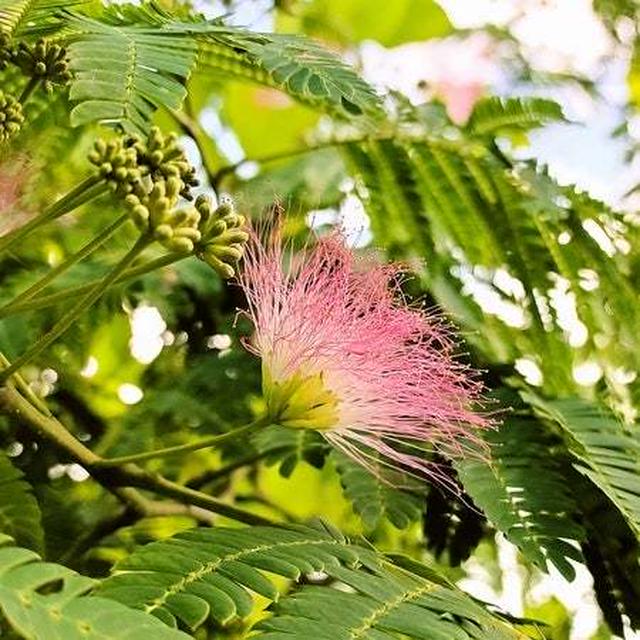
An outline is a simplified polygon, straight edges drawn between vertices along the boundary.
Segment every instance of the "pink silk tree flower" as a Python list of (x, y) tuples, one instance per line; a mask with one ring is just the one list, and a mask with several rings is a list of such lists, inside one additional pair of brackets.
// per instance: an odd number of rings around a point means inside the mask
[(238, 278), (248, 300), (248, 314), (256, 331), (246, 347), (262, 359), (263, 391), (270, 419), (277, 425), (318, 430), (331, 444), (382, 478), (386, 469), (446, 483), (447, 479), (433, 461), (428, 460), (428, 452), (435, 450), (449, 457), (478, 454), (483, 445), (477, 430), (489, 427), (492, 421), (470, 409), (480, 398), (482, 386), (470, 370), (453, 358), (455, 343), (445, 322), (438, 315), (407, 304), (400, 289), (402, 270), (398, 265), (381, 264), (356, 256), (338, 233), (316, 240), (287, 261), (278, 224), (263, 244), (254, 231), (245, 252), (243, 273)]

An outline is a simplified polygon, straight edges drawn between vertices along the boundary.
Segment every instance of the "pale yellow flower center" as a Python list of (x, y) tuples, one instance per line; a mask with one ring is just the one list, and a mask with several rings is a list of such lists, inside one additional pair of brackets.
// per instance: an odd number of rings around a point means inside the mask
[(301, 371), (282, 381), (275, 381), (263, 366), (263, 392), (267, 404), (269, 415), (273, 422), (288, 427), (318, 430), (327, 430), (337, 426), (339, 417), (338, 408), (339, 403), (334, 393), (327, 389), (324, 383), (322, 372), (311, 375), (304, 375)]

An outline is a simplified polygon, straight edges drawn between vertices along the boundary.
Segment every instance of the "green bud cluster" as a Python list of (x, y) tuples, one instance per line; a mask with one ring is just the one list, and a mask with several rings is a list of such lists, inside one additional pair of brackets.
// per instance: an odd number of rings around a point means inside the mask
[(18, 100), (10, 94), (6, 94), (0, 89), (0, 141), (5, 141), (17, 133), (20, 129), (24, 121), (22, 106)]
[(216, 270), (222, 278), (229, 279), (235, 275), (235, 266), (242, 256), (244, 251), (244, 246), (250, 236), (244, 228), (246, 221), (244, 217), (236, 212), (231, 201), (227, 200), (221, 203), (217, 209), (212, 210), (210, 201), (203, 196), (199, 196), (196, 200), (195, 206), (200, 214), (199, 229), (201, 233), (201, 238), (196, 247), (196, 255)]
[(188, 161), (183, 151), (177, 143), (177, 137), (173, 132), (165, 136), (158, 127), (152, 127), (146, 140), (136, 135), (128, 137), (124, 145), (136, 151), (138, 166), (154, 182), (158, 180), (173, 178), (179, 178), (182, 183), (180, 194), (183, 198), (192, 199), (190, 188), (196, 186), (198, 182), (195, 176), (195, 170)]
[(178, 145), (176, 136), (172, 134), (165, 136), (157, 127), (153, 127), (145, 140), (136, 134), (107, 141), (101, 139), (97, 140), (88, 158), (98, 169), (99, 175), (104, 178), (116, 194), (126, 196), (135, 190), (137, 195), (149, 193), (155, 184), (174, 178), (180, 182), (179, 195), (187, 199), (191, 199), (190, 189), (198, 184), (195, 175), (195, 171)]
[(12, 52), (10, 44), (11, 40), (9, 35), (4, 32), (0, 30), (0, 71), (5, 69), (12, 58)]
[(131, 148), (126, 148), (122, 137), (107, 141), (100, 139), (96, 140), (93, 150), (88, 153), (88, 160), (97, 167), (99, 174), (116, 194), (125, 196), (134, 190), (134, 186), (140, 183), (143, 173), (139, 168), (136, 151)]
[(99, 173), (116, 194), (122, 196), (133, 220), (139, 230), (171, 251), (183, 253), (193, 253), (211, 266), (225, 279), (235, 276), (235, 264), (241, 259), (248, 234), (244, 229), (245, 218), (236, 213), (231, 202), (227, 200), (214, 210), (209, 199), (202, 195), (185, 207), (178, 207), (180, 198), (191, 199), (190, 188), (197, 185), (195, 171), (178, 145), (175, 134), (165, 135), (155, 126), (146, 139), (136, 136), (121, 137), (108, 141), (98, 139), (88, 157)]
[(176, 209), (182, 186), (181, 180), (176, 175), (164, 180), (156, 180), (148, 194), (141, 188), (137, 188), (134, 192), (126, 196), (125, 202), (129, 208), (133, 221), (141, 231), (148, 234), (168, 249), (172, 251), (190, 253), (194, 251), (195, 245), (202, 237), (198, 227), (201, 215), (196, 206), (190, 206), (186, 208)]
[(66, 50), (60, 45), (41, 39), (33, 45), (21, 42), (11, 56), (12, 62), (17, 65), (26, 76), (41, 80), (46, 91), (50, 92), (55, 84), (63, 85), (68, 83), (72, 76), (66, 56)]

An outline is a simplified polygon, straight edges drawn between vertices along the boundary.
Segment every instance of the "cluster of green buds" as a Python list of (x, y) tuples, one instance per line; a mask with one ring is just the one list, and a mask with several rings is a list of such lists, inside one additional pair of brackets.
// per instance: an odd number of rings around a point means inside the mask
[(220, 206), (213, 210), (209, 200), (199, 195), (195, 205), (200, 214), (199, 228), (201, 236), (196, 248), (196, 255), (216, 270), (221, 277), (227, 279), (235, 276), (235, 266), (242, 256), (245, 244), (249, 238), (245, 225), (246, 221), (244, 217), (236, 212), (230, 199), (222, 200)]
[(24, 121), (24, 117), (21, 104), (15, 97), (0, 90), (0, 141), (5, 141), (17, 133), (20, 129)]
[(173, 132), (165, 136), (158, 127), (153, 127), (150, 131), (146, 140), (136, 135), (128, 137), (124, 143), (126, 147), (136, 151), (138, 166), (144, 175), (148, 175), (154, 183), (158, 180), (173, 178), (179, 178), (182, 183), (180, 194), (183, 198), (192, 199), (190, 188), (198, 185), (195, 170), (188, 161), (183, 151), (178, 144), (177, 137)]
[(88, 157), (89, 161), (98, 168), (98, 173), (117, 195), (125, 196), (133, 192), (150, 191), (157, 182), (175, 178), (180, 181), (179, 195), (187, 199), (191, 199), (190, 188), (198, 185), (194, 169), (189, 163), (174, 134), (164, 135), (157, 127), (153, 127), (145, 140), (137, 135), (115, 138), (110, 140), (98, 139)]
[(176, 208), (183, 182), (177, 177), (173, 176), (165, 180), (157, 180), (148, 194), (141, 188), (126, 196), (125, 202), (129, 209), (133, 220), (137, 227), (152, 238), (158, 241), (171, 251), (190, 253), (194, 251), (196, 242), (200, 240), (201, 236), (198, 226), (200, 219), (200, 214), (196, 207), (191, 205), (185, 208)]
[(99, 176), (104, 179), (112, 191), (118, 195), (125, 196), (133, 191), (135, 186), (139, 184), (142, 178), (143, 174), (138, 165), (138, 159), (136, 151), (132, 148), (125, 147), (124, 140), (120, 137), (111, 140), (97, 139), (88, 155), (89, 161), (97, 167)]
[(179, 199), (192, 200), (191, 187), (197, 186), (194, 168), (189, 163), (174, 134), (165, 135), (155, 126), (145, 139), (137, 135), (97, 141), (88, 156), (90, 162), (96, 166), (100, 177), (105, 180), (115, 194), (123, 197), (132, 219), (141, 232), (173, 252), (193, 253), (215, 269), (222, 278), (228, 279), (235, 275), (235, 265), (241, 259), (248, 234), (244, 227), (246, 221), (244, 217), (236, 213), (230, 200), (225, 200), (215, 210), (207, 197), (200, 194), (193, 203), (186, 202), (182, 207)]
[(11, 56), (11, 61), (18, 66), (25, 75), (41, 81), (47, 93), (52, 91), (54, 84), (64, 85), (68, 83), (72, 76), (66, 56), (66, 50), (60, 45), (41, 39), (33, 45), (21, 42)]
[(10, 44), (11, 40), (10, 36), (4, 32), (5, 31), (0, 30), (0, 71), (4, 70), (12, 58), (12, 53)]

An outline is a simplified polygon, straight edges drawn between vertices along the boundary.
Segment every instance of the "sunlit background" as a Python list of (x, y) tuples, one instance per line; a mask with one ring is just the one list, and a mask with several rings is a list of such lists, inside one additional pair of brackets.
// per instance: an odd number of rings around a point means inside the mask
[[(516, 151), (524, 157), (532, 156), (548, 165), (550, 173), (562, 184), (574, 184), (616, 208), (632, 211), (640, 201), (631, 191), (640, 181), (640, 162), (625, 157), (630, 142), (611, 135), (624, 122), (628, 95), (627, 75), (635, 26), (623, 18), (616, 26), (618, 39), (613, 38), (593, 10), (590, 0), (438, 0), (456, 27), (469, 32), (390, 48), (369, 40), (344, 55), (361, 68), (365, 77), (381, 90), (398, 89), (417, 104), (435, 97), (443, 100), (453, 121), (464, 122), (478, 99), (486, 94), (549, 96), (560, 103), (569, 122), (547, 126), (531, 134), (530, 144)], [(491, 577), (474, 557), (465, 564), (469, 577), (459, 582), (464, 589), (484, 600), (497, 603), (514, 615), (524, 615), (526, 602), (539, 605), (556, 597), (573, 616), (570, 640), (588, 640), (595, 637), (601, 618), (591, 593), (591, 579), (585, 567), (576, 565), (577, 577), (570, 585), (552, 568), (549, 575), (538, 575), (533, 585), (526, 583), (514, 547), (498, 534), (498, 562), (503, 574), (502, 589), (493, 589)], [(131, 355), (141, 364), (150, 364), (166, 346), (185, 338), (171, 332), (157, 307), (145, 304), (129, 310)], [(275, 26), (271, 0), (241, 0), (230, 4), (200, 0), (194, 4), (211, 18), (226, 14), (233, 23), (268, 32)], [(317, 210), (309, 218), (310, 225), (339, 220), (347, 229), (354, 244), (364, 245), (371, 241), (365, 212), (350, 183), (344, 185), (345, 197), (339, 209)], [(461, 269), (457, 275), (485, 312), (499, 316), (511, 327), (524, 326), (523, 309), (496, 295), (495, 290), (483, 284), (476, 271)], [(575, 296), (569, 292), (568, 282), (558, 277), (551, 296), (561, 325), (572, 347), (580, 347), (586, 340), (586, 328), (577, 317)], [(201, 126), (213, 136), (231, 164), (248, 156), (237, 136), (224, 125), (214, 106), (201, 112)], [(473, 31), (490, 25), (496, 28), (508, 27), (530, 67), (540, 75), (525, 82), (514, 73), (513, 46), (491, 35), (491, 30)], [(603, 374), (597, 362), (587, 361), (573, 368), (577, 384), (594, 385)], [(132, 383), (124, 382), (116, 389), (119, 400), (128, 405), (142, 401), (144, 391)], [(515, 366), (531, 385), (541, 384), (541, 373), (533, 359), (521, 358)], [(494, 276), (516, 301), (525, 295), (521, 284), (503, 271)], [(210, 336), (206, 346), (222, 356), (232, 345), (231, 337), (223, 333)], [(544, 75), (578, 75), (594, 84), (591, 88), (575, 83), (544, 83)], [(589, 231), (606, 252), (628, 251), (623, 242), (615, 246), (597, 227)], [(57, 465), (50, 474), (66, 474), (79, 482), (87, 477), (77, 465)], [(90, 355), (81, 375), (89, 379), (99, 371), (100, 361)], [(640, 143), (640, 115), (630, 118), (627, 135)], [(196, 147), (187, 137), (182, 142), (195, 165), (201, 164)], [(597, 286), (597, 273), (584, 270), (584, 287)], [(240, 168), (249, 177), (259, 169), (249, 161)], [(54, 384), (50, 374), (41, 384)], [(632, 374), (620, 370), (621, 379)], [(628, 631), (627, 639), (640, 637)]]

